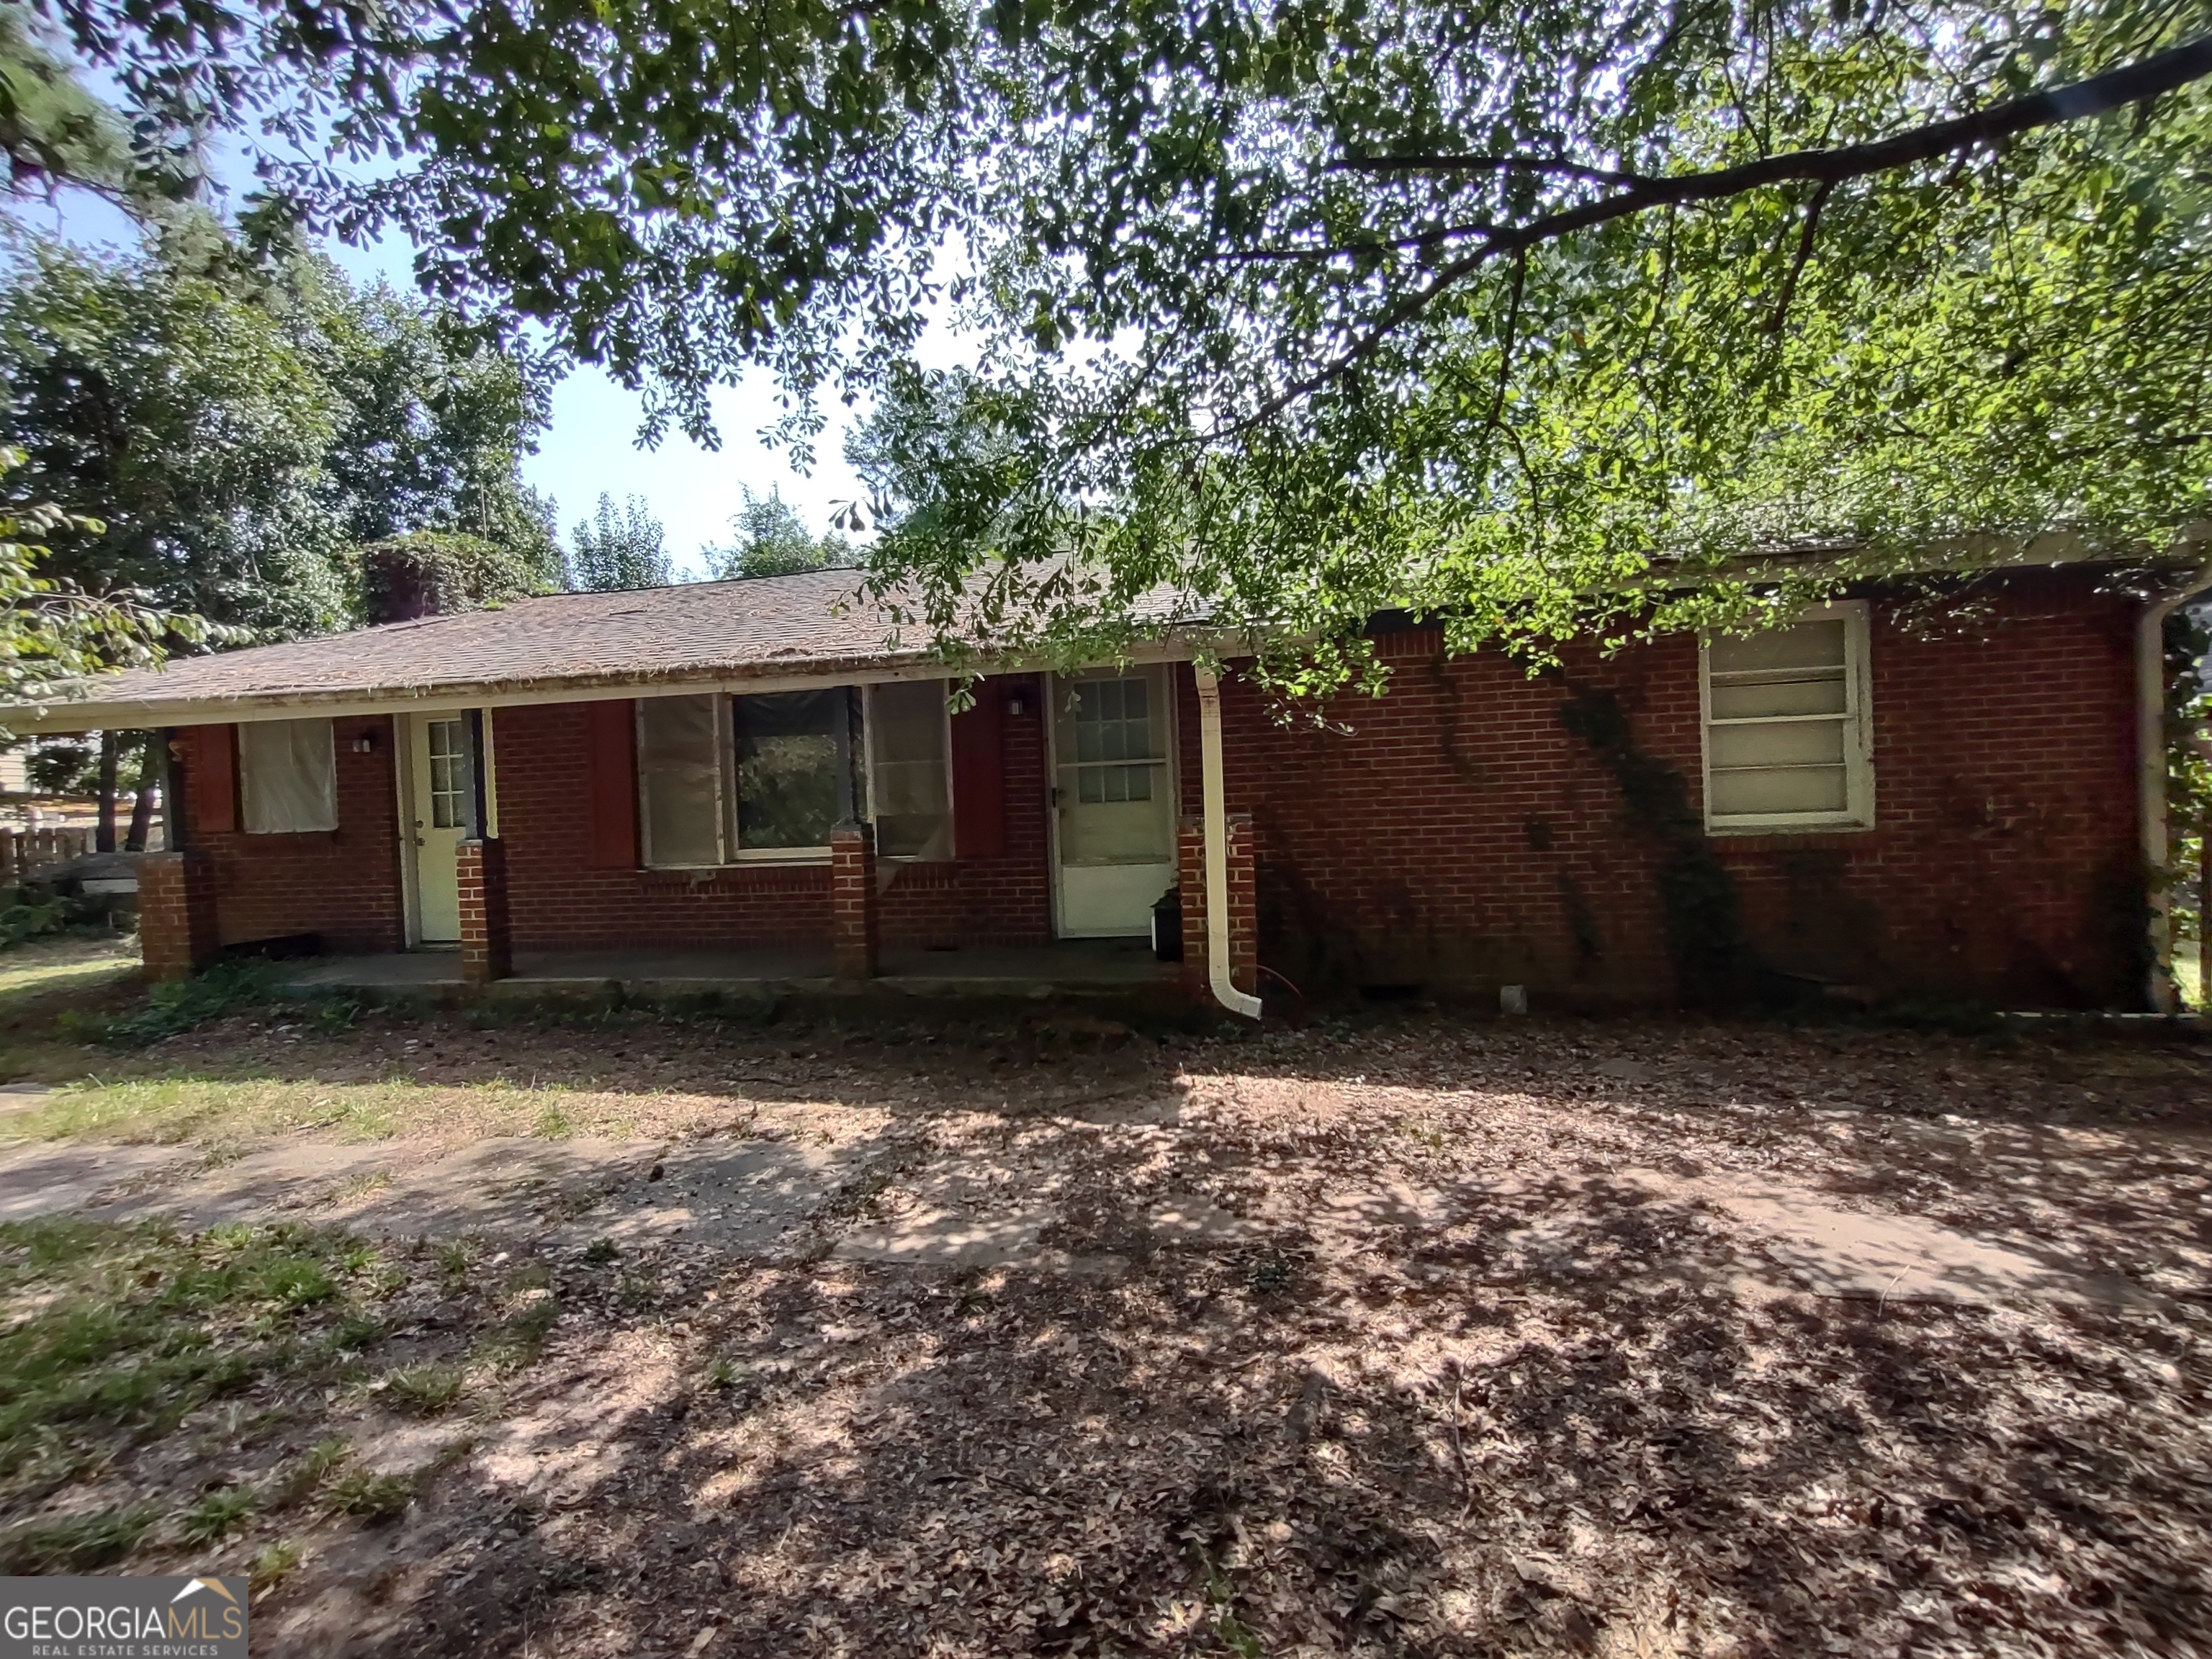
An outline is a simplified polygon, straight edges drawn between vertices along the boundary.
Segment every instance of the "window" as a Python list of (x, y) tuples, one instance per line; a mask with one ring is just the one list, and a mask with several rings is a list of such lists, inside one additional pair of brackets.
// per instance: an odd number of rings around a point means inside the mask
[(1173, 854), (1172, 802), (1168, 770), (1168, 704), (1164, 676), (1157, 670), (1137, 670), (1127, 674), (1061, 682), (1064, 691), (1055, 724), (1060, 860), (1070, 865), (1155, 863)]
[(725, 862), (725, 789), (722, 759), (727, 746), (721, 715), (727, 700), (714, 695), (649, 698), (639, 703), (638, 766), (643, 810), (644, 863), (660, 867), (712, 866)]
[(842, 689), (735, 698), (737, 745), (737, 814), (740, 851), (825, 848), (839, 813), (839, 774), (849, 742), (849, 693)]
[(868, 693), (866, 727), (872, 775), (871, 796), (878, 854), (886, 857), (940, 860), (952, 858), (952, 821), (947, 768), (949, 728), (946, 684), (935, 680), (876, 685)]
[(429, 773), (428, 787), (432, 828), (444, 829), (465, 826), (466, 801), (463, 793), (469, 782), (467, 757), (461, 719), (428, 720), (426, 732)]
[(1707, 825), (1716, 830), (1870, 826), (1873, 817), (1870, 709), (1868, 690), (1866, 616), (1863, 605), (1826, 606), (1795, 624), (1763, 630), (1747, 637), (1714, 637), (1701, 650)]
[(732, 698), (717, 694), (651, 698), (638, 703), (638, 766), (645, 865), (654, 867), (706, 867), (762, 858), (824, 854), (841, 806), (838, 779), (849, 751), (846, 724), (849, 692), (843, 689)]
[(246, 833), (270, 834), (336, 830), (337, 823), (335, 793), (335, 750), (332, 721), (326, 720), (246, 722), (239, 726), (239, 750), (244, 827)]

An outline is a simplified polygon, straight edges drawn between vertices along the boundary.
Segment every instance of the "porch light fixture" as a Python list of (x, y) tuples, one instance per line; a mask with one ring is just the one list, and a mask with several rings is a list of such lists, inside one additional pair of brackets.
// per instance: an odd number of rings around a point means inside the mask
[(1006, 711), (1011, 717), (1022, 718), (1027, 712), (1026, 695), (1018, 690), (1009, 694), (1006, 702)]
[(374, 753), (375, 747), (375, 740), (373, 733), (365, 732), (354, 737), (351, 746), (355, 752), (362, 754)]

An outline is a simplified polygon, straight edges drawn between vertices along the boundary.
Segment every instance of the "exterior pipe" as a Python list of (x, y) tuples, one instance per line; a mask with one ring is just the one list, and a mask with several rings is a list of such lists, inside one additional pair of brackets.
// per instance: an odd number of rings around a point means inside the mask
[(2143, 862), (2148, 885), (2150, 964), (2146, 988), (2150, 1007), (2160, 1013), (2172, 1014), (2179, 1011), (2179, 997), (2172, 970), (2172, 910), (2167, 868), (2169, 853), (2165, 715), (2164, 624), (2178, 608), (2212, 586), (2212, 564), (2208, 564), (2169, 596), (2149, 605), (2138, 623), (2137, 639), (2139, 810)]
[(1209, 982), (1216, 1000), (1231, 1012), (1256, 1020), (1262, 1015), (1261, 999), (1235, 988), (1231, 975), (1225, 795), (1218, 678), (1211, 669), (1194, 665), (1199, 702), (1200, 736), (1206, 924)]

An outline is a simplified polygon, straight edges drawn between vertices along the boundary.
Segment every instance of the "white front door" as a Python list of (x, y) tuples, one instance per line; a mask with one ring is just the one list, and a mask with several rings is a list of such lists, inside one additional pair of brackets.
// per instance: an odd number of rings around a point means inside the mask
[(1060, 934), (1065, 937), (1144, 936), (1150, 931), (1152, 907), (1176, 879), (1168, 674), (1164, 666), (1055, 678), (1053, 689)]
[(409, 846), (414, 868), (418, 942), (427, 944), (456, 943), (460, 938), (457, 875), (457, 846), (464, 833), (468, 772), (463, 721), (459, 718), (418, 718), (410, 719), (411, 822)]

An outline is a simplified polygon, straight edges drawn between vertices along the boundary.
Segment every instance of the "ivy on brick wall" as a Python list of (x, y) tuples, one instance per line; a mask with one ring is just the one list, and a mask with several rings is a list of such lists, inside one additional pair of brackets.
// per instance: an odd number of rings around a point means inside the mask
[(1638, 748), (1630, 717), (1612, 691), (1580, 686), (1559, 708), (1565, 729), (1585, 744), (1613, 779), (1627, 821), (1658, 844), (1662, 854), (1656, 878), (1663, 939), (1684, 1003), (1711, 1007), (1740, 1002), (1753, 993), (1759, 977), (1757, 956), (1743, 928), (1741, 903), (1734, 879), (1711, 848), (1689, 782), (1675, 767)]

